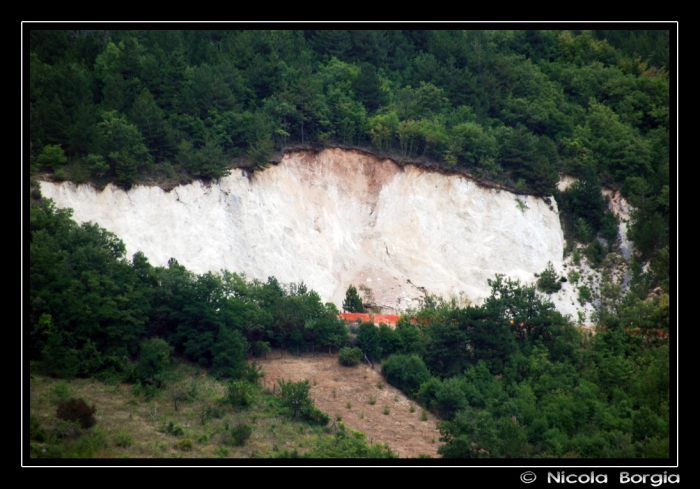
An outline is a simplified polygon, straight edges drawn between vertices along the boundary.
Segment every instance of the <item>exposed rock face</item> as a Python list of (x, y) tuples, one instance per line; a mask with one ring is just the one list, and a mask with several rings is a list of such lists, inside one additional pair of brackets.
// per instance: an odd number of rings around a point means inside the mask
[(517, 204), (516, 196), (505, 191), (482, 188), (465, 177), (449, 176), (411, 166), (400, 167), (393, 162), (358, 152), (328, 148), (318, 153), (300, 151), (286, 154), (281, 163), (249, 178), (239, 170), (209, 187), (201, 182), (180, 186), (168, 193), (157, 187), (136, 186), (127, 192), (110, 185), (101, 192), (88, 185), (41, 183), (42, 195), (53, 199), (59, 207), (73, 207), (76, 221), (93, 221), (118, 235), (125, 242), (129, 256), (140, 249), (154, 265), (165, 266), (171, 256), (196, 273), (226, 269), (264, 280), (273, 275), (283, 282), (303, 282), (340, 307), (349, 284), (371, 286), (376, 302), (384, 312), (397, 312), (416, 304), (424, 294), (457, 295), (476, 301), (489, 294), (488, 279), (499, 273), (531, 283), (550, 261), (561, 271), (564, 241), (554, 200), (552, 209), (541, 198), (518, 196), (524, 207)]

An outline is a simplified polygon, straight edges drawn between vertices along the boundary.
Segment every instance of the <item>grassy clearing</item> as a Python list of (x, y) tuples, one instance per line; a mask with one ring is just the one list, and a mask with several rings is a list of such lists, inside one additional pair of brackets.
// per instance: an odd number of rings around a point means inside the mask
[[(381, 384), (381, 375), (368, 367), (349, 369), (338, 364), (336, 356), (307, 356), (265, 359), (258, 362), (266, 374), (253, 389), (253, 399), (248, 406), (238, 409), (227, 403), (228, 383), (211, 378), (200, 368), (184, 362), (175, 363), (165, 375), (165, 387), (149, 398), (143, 388), (112, 382), (105, 383), (91, 379), (62, 381), (32, 374), (30, 382), (30, 411), (32, 415), (31, 457), (160, 458), (234, 458), (300, 456), (306, 453), (323, 453), (330, 442), (336, 443), (340, 425), (366, 434), (365, 441), (339, 441), (344, 456), (361, 457), (370, 454), (360, 444), (384, 443), (402, 457), (414, 457), (424, 453), (434, 457), (440, 442), (430, 443), (431, 438), (439, 435), (435, 425), (436, 418), (415, 405), (393, 386)], [(310, 380), (312, 398), (317, 407), (332, 418), (327, 426), (312, 425), (301, 416), (292, 421), (290, 410), (282, 405), (278, 383), (279, 379)], [(97, 425), (87, 430), (68, 426), (56, 417), (57, 404), (68, 397), (84, 399), (89, 405), (95, 404)], [(245, 437), (242, 446), (236, 442)]]
[[(78, 379), (63, 381), (34, 375), (30, 382), (30, 411), (32, 416), (31, 443), (31, 457), (121, 458), (125, 457), (150, 458), (228, 458), (273, 457), (281, 451), (296, 451), (301, 454), (333, 435), (330, 428), (311, 425), (303, 421), (292, 421), (279, 399), (268, 389), (257, 386), (252, 405), (244, 409), (235, 409), (223, 403), (228, 388), (225, 383), (207, 376), (197, 369), (185, 364), (178, 364), (168, 375), (167, 386), (148, 399), (138, 389), (126, 384), (110, 385), (91, 379)], [(97, 424), (92, 428), (84, 430), (56, 417), (56, 404), (68, 396), (83, 399), (90, 405), (95, 404)], [(233, 434), (242, 424), (250, 427), (249, 436), (241, 445)]]

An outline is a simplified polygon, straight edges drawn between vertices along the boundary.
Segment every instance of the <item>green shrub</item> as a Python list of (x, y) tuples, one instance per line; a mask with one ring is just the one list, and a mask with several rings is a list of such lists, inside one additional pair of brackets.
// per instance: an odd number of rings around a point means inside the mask
[(398, 351), (402, 350), (403, 344), (402, 338), (396, 330), (381, 322), (378, 329), (378, 337), (381, 350), (382, 356), (386, 357)]
[(294, 418), (299, 410), (306, 406), (312, 404), (309, 394), (310, 386), (308, 380), (296, 382), (279, 379), (278, 383), (280, 387), (280, 396), (285, 406), (289, 408), (292, 412), (292, 418)]
[(252, 433), (252, 428), (246, 424), (242, 423), (233, 427), (229, 430), (230, 434), (229, 444), (237, 446), (243, 446), (247, 440), (251, 437)]
[(226, 413), (225, 409), (222, 407), (208, 405), (203, 409), (199, 412), (201, 423), (204, 426), (209, 419), (221, 419)]
[(175, 448), (181, 451), (191, 451), (193, 447), (192, 439), (186, 438), (179, 441), (175, 444)]
[(47, 438), (46, 431), (42, 428), (40, 418), (33, 413), (30, 413), (30, 440), (38, 442), (45, 442)]
[(464, 409), (467, 405), (467, 399), (462, 387), (462, 381), (456, 377), (445, 380), (437, 391), (435, 398), (435, 403), (440, 411), (441, 415), (446, 419), (450, 419), (452, 415), (459, 410)]
[(123, 429), (114, 437), (114, 444), (119, 447), (123, 447), (125, 448), (129, 447), (133, 445), (133, 439), (132, 435), (128, 432)]
[(545, 293), (550, 294), (557, 292), (561, 289), (561, 283), (558, 281), (557, 274), (552, 263), (548, 262), (547, 268), (542, 272), (537, 282), (538, 289)]
[(428, 381), (423, 383), (420, 387), (416, 395), (419, 403), (428, 408), (432, 408), (435, 404), (435, 400), (438, 392), (442, 386), (442, 383), (440, 379), (436, 377), (431, 377)]
[(318, 408), (312, 404), (302, 408), (301, 413), (304, 418), (311, 424), (322, 426), (327, 425), (330, 419), (328, 414), (322, 411)]
[(599, 267), (602, 263), (605, 257), (605, 251), (599, 241), (596, 239), (587, 246), (586, 251), (586, 255), (592, 267), (595, 268)]
[(600, 232), (602, 237), (608, 242), (611, 247), (617, 242), (618, 236), (619, 222), (617, 216), (607, 209), (601, 221), (601, 228)]
[(253, 385), (257, 384), (259, 379), (265, 375), (261, 367), (257, 365), (258, 364), (254, 361), (250, 364), (245, 363), (242, 369), (241, 378), (249, 383)]
[(176, 425), (171, 421), (169, 421), (168, 424), (163, 426), (159, 431), (169, 434), (173, 436), (180, 436), (184, 435), (184, 429), (180, 425)]
[(81, 458), (91, 458), (95, 457), (95, 451), (108, 447), (107, 437), (103, 430), (101, 430), (97, 427), (96, 427), (90, 431), (88, 435), (80, 438), (74, 448), (75, 450), (74, 455)]
[(155, 338), (141, 342), (141, 350), (137, 366), (134, 372), (135, 377), (145, 386), (150, 385), (155, 385), (159, 387), (162, 383), (162, 375), (168, 360), (171, 350), (167, 342), (161, 339)]
[(362, 352), (359, 348), (355, 347), (349, 348), (345, 347), (340, 349), (340, 354), (338, 360), (341, 365), (348, 366), (354, 366), (359, 364), (361, 360), (362, 356)]
[(245, 407), (249, 406), (253, 403), (255, 398), (254, 387), (251, 383), (243, 380), (236, 380), (229, 383), (226, 399), (227, 403), (234, 407)]
[(304, 454), (304, 457), (313, 458), (397, 458), (397, 455), (390, 450), (388, 446), (380, 443), (375, 443), (371, 444), (367, 442), (367, 436), (363, 433), (357, 432), (339, 423), (338, 430), (333, 437), (325, 437), (319, 438), (314, 447)]
[(220, 446), (215, 449), (215, 453), (218, 458), (223, 458), (227, 457), (230, 453), (230, 449), (227, 448), (223, 446)]
[(422, 383), (430, 380), (430, 374), (424, 362), (419, 356), (415, 355), (394, 354), (389, 357), (382, 367), (382, 373), (387, 381), (392, 385), (411, 395), (415, 393)]
[(589, 288), (588, 287), (584, 285), (585, 286), (579, 286), (578, 289), (579, 293), (578, 296), (578, 300), (581, 305), (583, 305), (590, 300), (591, 296), (591, 292)]
[(580, 273), (574, 270), (571, 270), (568, 274), (569, 281), (573, 284), (576, 284), (578, 281), (580, 277)]
[(37, 159), (38, 166), (54, 169), (63, 166), (67, 162), (67, 158), (65, 155), (63, 150), (60, 145), (46, 145)]
[(86, 429), (93, 426), (96, 422), (94, 415), (96, 409), (94, 405), (88, 406), (83, 399), (70, 398), (58, 404), (57, 411), (57, 417), (62, 420), (78, 422), (82, 428)]
[(61, 380), (56, 383), (52, 390), (52, 393), (59, 402), (68, 399), (70, 395), (67, 383), (63, 380)]
[(583, 243), (588, 243), (593, 237), (595, 232), (593, 228), (583, 218), (579, 218), (576, 222), (576, 226), (575, 231), (577, 240)]
[(263, 341), (257, 341), (252, 344), (251, 349), (252, 354), (257, 357), (264, 357), (267, 353), (271, 352), (271, 348), (269, 342)]

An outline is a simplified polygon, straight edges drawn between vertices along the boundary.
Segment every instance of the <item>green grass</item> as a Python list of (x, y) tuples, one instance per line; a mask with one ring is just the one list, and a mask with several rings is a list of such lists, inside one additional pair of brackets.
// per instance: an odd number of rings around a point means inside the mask
[[(181, 363), (174, 365), (167, 375), (166, 387), (155, 391), (149, 400), (143, 392), (123, 384), (108, 385), (92, 379), (78, 379), (59, 381), (35, 374), (30, 385), (30, 411), (32, 420), (30, 457), (143, 458), (209, 458), (220, 457), (229, 458), (270, 457), (275, 455), (274, 446), (279, 450), (296, 450), (303, 454), (334, 434), (325, 426), (312, 426), (300, 419), (292, 420), (288, 411), (270, 390), (255, 385), (255, 399), (248, 408), (236, 409), (224, 403), (228, 384), (202, 374), (196, 367)], [(88, 404), (95, 404), (98, 423), (87, 431), (56, 419), (56, 401), (67, 392), (70, 396), (83, 398)], [(227, 444), (232, 438), (231, 429), (244, 424), (251, 428), (250, 435), (242, 445)], [(173, 396), (176, 392), (184, 393), (175, 412)]]

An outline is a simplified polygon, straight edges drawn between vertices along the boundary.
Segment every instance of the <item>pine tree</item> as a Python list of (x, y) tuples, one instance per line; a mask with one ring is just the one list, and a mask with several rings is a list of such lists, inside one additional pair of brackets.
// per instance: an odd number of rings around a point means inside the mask
[(361, 299), (358, 293), (356, 288), (352, 285), (350, 285), (347, 290), (345, 299), (343, 303), (343, 310), (351, 312), (364, 312), (364, 307)]

